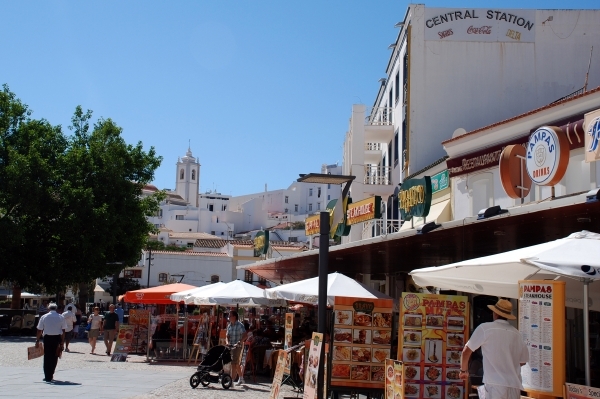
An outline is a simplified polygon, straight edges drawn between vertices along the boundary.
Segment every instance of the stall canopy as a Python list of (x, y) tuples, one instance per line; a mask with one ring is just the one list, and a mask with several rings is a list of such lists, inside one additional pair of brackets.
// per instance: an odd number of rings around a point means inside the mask
[[(327, 292), (327, 302), (328, 306), (333, 306), (335, 296), (353, 297), (362, 298), (369, 298), (392, 299), (392, 298), (378, 291), (371, 289), (355, 280), (340, 273), (332, 273), (328, 275)], [(305, 303), (316, 305), (318, 302), (318, 277), (316, 277), (292, 283), (283, 285), (265, 290), (266, 295), (270, 298), (281, 298), (289, 301)]]
[(169, 284), (138, 290), (126, 292), (123, 296), (122, 300), (129, 303), (148, 304), (174, 304), (175, 302), (170, 299), (170, 295), (174, 293), (195, 288), (195, 287), (187, 284), (177, 283)]
[[(182, 301), (187, 304), (186, 299), (191, 295), (197, 295), (203, 292), (207, 292), (225, 284), (222, 282), (217, 282), (212, 284), (201, 286), (175, 293), (170, 295), (170, 299), (175, 302), (180, 302)], [(193, 299), (190, 303), (193, 303)]]
[(434, 286), (439, 288), (479, 294), (513, 298), (518, 298), (518, 280), (534, 280), (554, 279), (566, 282), (566, 306), (583, 309), (583, 299), (584, 279), (589, 279), (590, 309), (600, 311), (600, 234), (581, 231), (566, 238), (485, 257), (477, 258), (438, 267), (432, 267), (414, 270), (410, 274), (417, 285), (424, 286)]
[(265, 290), (253, 285), (240, 280), (236, 280), (219, 286), (215, 289), (188, 296), (187, 303), (193, 303), (197, 305), (250, 306), (261, 306), (278, 307), (287, 305), (286, 301), (276, 298), (272, 299), (265, 297)]
[[(41, 298), (41, 295), (25, 292), (21, 292), (21, 296), (20, 294), (21, 299), (22, 299)], [(9, 295), (8, 294), (7, 299), (12, 299), (13, 295)]]

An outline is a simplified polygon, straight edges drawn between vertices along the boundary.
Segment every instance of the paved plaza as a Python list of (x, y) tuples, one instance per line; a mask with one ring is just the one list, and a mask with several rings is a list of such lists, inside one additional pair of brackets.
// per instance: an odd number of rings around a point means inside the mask
[[(86, 342), (79, 340), (70, 344), (71, 353), (64, 353), (58, 364), (53, 383), (43, 383), (42, 358), (27, 360), (27, 347), (34, 345), (35, 337), (0, 337), (0, 398), (15, 398), (26, 399), (80, 397), (119, 399), (124, 398), (146, 399), (151, 398), (231, 398), (244, 399), (267, 398), (270, 391), (270, 379), (257, 377), (257, 383), (246, 377), (246, 384), (225, 390), (219, 385), (213, 384), (206, 388), (191, 389), (189, 379), (195, 370), (195, 366), (188, 366), (186, 362), (176, 363), (147, 363), (144, 356), (130, 356), (127, 362), (121, 363), (110, 362), (110, 358), (105, 355), (90, 355), (90, 345)], [(283, 397), (301, 397), (288, 386), (282, 388)], [(95, 351), (103, 354), (105, 350), (104, 343), (98, 343)]]

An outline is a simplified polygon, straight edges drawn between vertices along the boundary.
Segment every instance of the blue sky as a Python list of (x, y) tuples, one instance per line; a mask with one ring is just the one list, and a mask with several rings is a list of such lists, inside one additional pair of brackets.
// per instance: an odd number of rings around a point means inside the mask
[[(174, 188), (176, 157), (184, 155), (190, 139), (193, 153), (201, 162), (201, 192), (215, 188), (223, 194), (239, 195), (262, 191), (266, 182), (270, 189), (286, 188), (301, 173), (318, 172), (322, 163), (342, 163), (342, 147), (353, 103), (372, 105), (390, 54), (388, 47), (397, 37), (396, 22), (402, 21), (409, 3), (401, 1), (264, 1), (92, 1), (0, 2), (0, 52), (0, 83), (6, 83), (34, 112), (33, 116), (67, 128), (76, 105), (93, 110), (95, 117), (113, 118), (124, 130), (123, 135), (128, 143), (142, 142), (146, 148), (153, 146), (164, 159), (153, 183), (160, 188)], [(429, 7), (562, 8), (599, 8), (597, 1), (568, 1), (489, 1), (435, 1), (425, 3)]]

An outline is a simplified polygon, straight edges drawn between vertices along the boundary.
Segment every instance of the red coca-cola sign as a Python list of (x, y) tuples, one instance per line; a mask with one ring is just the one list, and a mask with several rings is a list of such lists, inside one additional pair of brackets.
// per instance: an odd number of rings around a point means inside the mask
[(492, 26), (484, 26), (478, 27), (470, 26), (467, 30), (468, 35), (469, 34), (485, 34), (490, 35), (492, 32)]
[(449, 36), (453, 35), (453, 33), (452, 29), (450, 29), (440, 32), (438, 32), (440, 39), (443, 39)]

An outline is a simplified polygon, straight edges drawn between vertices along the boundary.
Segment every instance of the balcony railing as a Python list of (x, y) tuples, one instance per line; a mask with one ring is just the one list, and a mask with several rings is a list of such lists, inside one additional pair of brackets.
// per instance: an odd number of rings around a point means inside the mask
[(401, 226), (401, 220), (389, 220), (377, 219), (373, 220), (367, 221), (363, 223), (362, 239), (366, 239), (370, 238), (389, 234), (394, 233), (399, 231)]
[(369, 110), (367, 110), (367, 116), (365, 117), (365, 121), (366, 125), (381, 126), (387, 126), (392, 125), (392, 107), (378, 107), (376, 108), (372, 108)]
[(381, 151), (382, 149), (382, 143), (378, 143), (369, 142), (365, 143), (365, 150), (370, 151)]
[(377, 166), (365, 165), (364, 178), (364, 184), (375, 185), (392, 185), (391, 176), (391, 167), (387, 166)]

